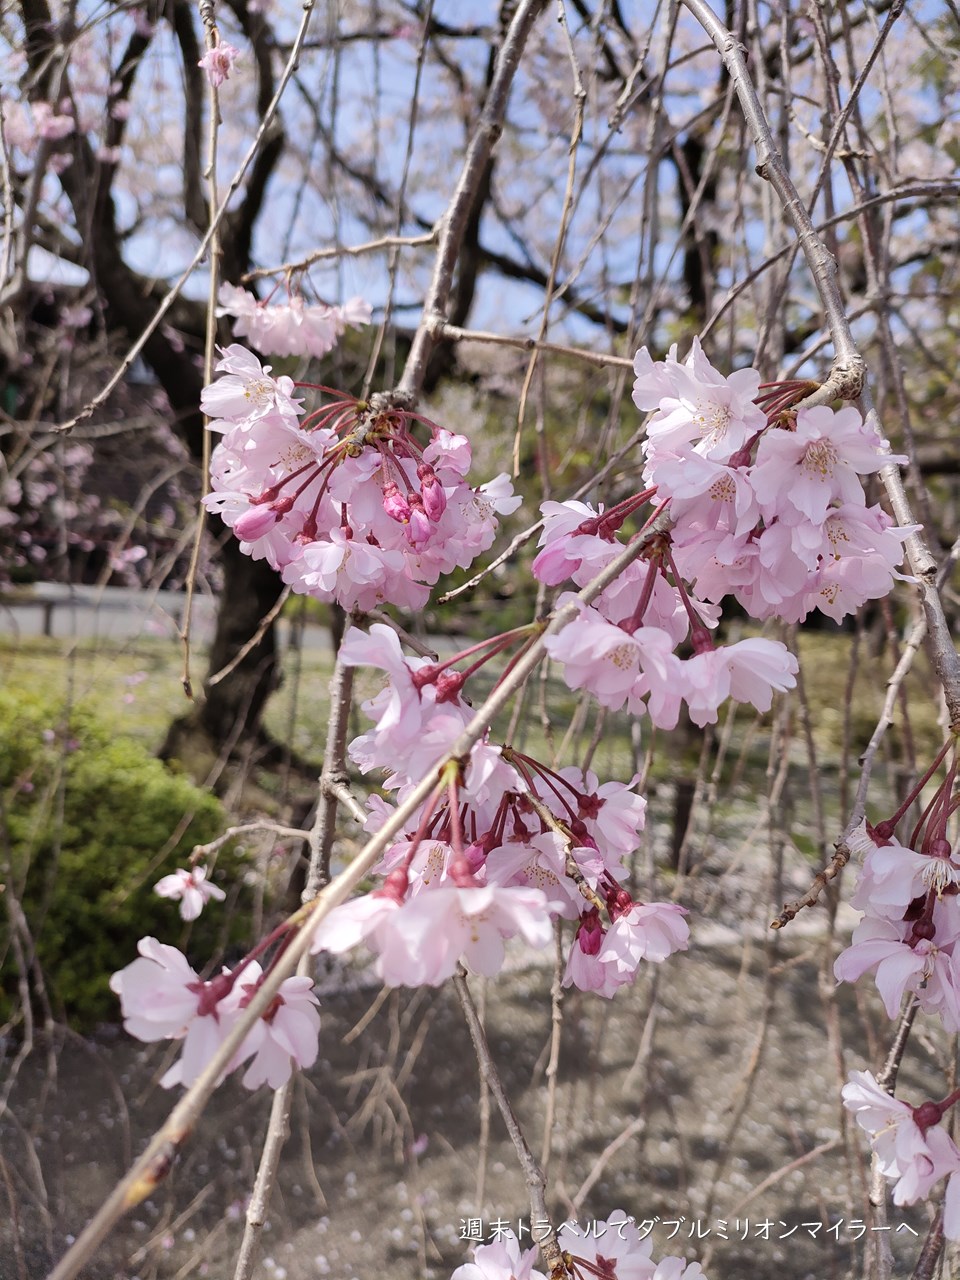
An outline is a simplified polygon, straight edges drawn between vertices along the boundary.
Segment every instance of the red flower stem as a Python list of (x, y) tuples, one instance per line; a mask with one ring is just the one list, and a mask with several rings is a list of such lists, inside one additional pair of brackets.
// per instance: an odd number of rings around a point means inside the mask
[(318, 429), (337, 417), (342, 415), (348, 417), (351, 421), (355, 419), (355, 402), (347, 400), (341, 400), (329, 405), (321, 406), (306, 416), (299, 424), (301, 430), (310, 431)]
[(651, 598), (657, 574), (662, 570), (662, 563), (659, 555), (652, 555), (648, 561), (648, 571), (635, 609), (631, 616), (617, 625), (631, 635), (642, 626), (644, 617)]
[(447, 785), (447, 804), (450, 820), (450, 843), (454, 851), (454, 860), (459, 863), (465, 861), (459, 801), (458, 780), (456, 774), (451, 771), (448, 776)]
[(922, 790), (939, 766), (950, 748), (955, 743), (951, 737), (943, 745), (930, 767), (915, 785), (902, 804), (888, 821), (889, 827), (893, 830), (919, 795)]
[(320, 384), (304, 381), (295, 381), (294, 385), (298, 388), (320, 391), (340, 399), (341, 403), (354, 405), (359, 412), (364, 406), (361, 401), (355, 398), (347, 397), (343, 390), (332, 388), (324, 384)]

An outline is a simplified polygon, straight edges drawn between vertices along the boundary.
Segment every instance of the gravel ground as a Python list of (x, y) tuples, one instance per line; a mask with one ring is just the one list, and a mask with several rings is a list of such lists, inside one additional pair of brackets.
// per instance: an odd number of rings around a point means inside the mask
[[(726, 849), (714, 838), (697, 849), (696, 870), (679, 897), (690, 908), (694, 945), (610, 1000), (565, 993), (548, 1196), (556, 1224), (571, 1216), (595, 1221), (622, 1207), (650, 1230), (655, 1252), (700, 1259), (710, 1280), (850, 1280), (863, 1274), (864, 1250), (886, 1225), (897, 1277), (911, 1275), (926, 1230), (924, 1212), (893, 1210), (887, 1222), (869, 1217), (861, 1142), (842, 1133), (836, 1095), (846, 1069), (876, 1066), (890, 1040), (891, 1027), (874, 999), (835, 986), (829, 970), (838, 943), (827, 938), (825, 911), (809, 912), (781, 935), (771, 933), (769, 857), (747, 841)], [(369, 971), (353, 966), (322, 978), (322, 1059), (297, 1085), (290, 1135), (255, 1275), (266, 1280), (443, 1279), (470, 1254), (469, 1231), (489, 1236), (497, 1221), (529, 1229), (529, 1208), (516, 1159), (496, 1112), (486, 1121), (477, 1068), (453, 988), (381, 995)], [(172, 1098), (154, 1085), (166, 1062), (161, 1047), (135, 1045), (114, 1027), (89, 1040), (68, 1036), (49, 1054), (36, 1050), (21, 1067), (0, 1124), (0, 1280), (31, 1280), (45, 1275), (170, 1108)], [(225, 1082), (162, 1189), (126, 1218), (83, 1275), (110, 1280), (205, 1276), (230, 1280), (270, 1103), (267, 1092), (249, 1096), (234, 1079)], [(512, 953), (508, 970), (496, 984), (470, 980), (485, 1012), (490, 1046), (534, 1151), (542, 1150), (551, 1029), (550, 960), (530, 951)], [(943, 1094), (942, 1047), (932, 1032), (922, 1031), (909, 1046), (900, 1085), (912, 1101)], [(790, 846), (784, 855), (783, 897), (804, 890), (810, 865)], [(856, 916), (844, 908), (838, 915), (839, 946)]]

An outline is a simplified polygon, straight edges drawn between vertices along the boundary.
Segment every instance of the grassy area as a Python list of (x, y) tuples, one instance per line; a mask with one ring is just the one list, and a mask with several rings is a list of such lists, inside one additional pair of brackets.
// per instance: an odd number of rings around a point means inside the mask
[[(120, 734), (135, 738), (153, 751), (160, 745), (170, 720), (185, 709), (181, 685), (182, 655), (175, 642), (145, 639), (116, 644), (32, 638), (17, 642), (0, 637), (0, 676), (4, 683), (57, 692), (66, 700), (86, 702)], [(862, 648), (855, 653), (850, 635), (809, 631), (798, 638), (801, 667), (819, 770), (826, 785), (839, 768), (847, 699), (851, 757), (854, 761), (864, 750), (880, 714), (893, 661), (891, 654), (872, 656)], [(581, 699), (558, 679), (534, 680), (527, 691), (514, 736), (514, 746), (549, 760), (566, 744), (563, 761), (581, 759), (591, 742), (595, 743), (592, 767), (602, 776), (629, 777), (633, 757), (628, 716), (607, 713), (598, 732), (598, 707), (580, 708)], [(328, 685), (333, 660), (327, 643), (287, 650), (281, 687), (268, 706), (267, 727), (280, 740), (288, 740), (304, 758), (321, 761), (327, 725)], [(882, 758), (898, 756), (910, 740), (920, 761), (932, 755), (941, 741), (935, 683), (923, 654), (903, 687), (909, 713), (898, 705)], [(751, 707), (738, 708), (727, 754), (727, 770), (740, 782), (763, 787), (770, 740), (769, 716), (758, 723)], [(657, 733), (651, 776), (654, 782), (695, 773), (703, 735), (690, 727), (684, 733)], [(799, 769), (807, 768), (807, 755), (798, 703), (793, 721), (791, 758)], [(357, 672), (358, 701), (373, 695), (381, 686), (381, 675), (373, 670)], [(470, 688), (475, 706), (481, 701), (493, 678), (481, 671)], [(206, 654), (198, 650), (191, 659), (195, 682), (205, 670)], [(641, 723), (641, 748), (644, 753), (654, 739), (649, 723)], [(357, 707), (350, 736), (363, 731), (369, 723)], [(505, 735), (511, 717), (507, 712), (494, 727), (494, 737)]]
[(68, 642), (58, 639), (32, 638), (16, 641), (0, 636), (0, 679), (6, 687), (25, 687), (46, 692), (69, 703), (85, 702), (120, 733), (137, 739), (151, 750), (158, 749), (171, 719), (182, 711), (185, 701), (180, 680), (180, 657), (173, 642), (143, 639), (125, 644), (109, 645), (103, 642)]

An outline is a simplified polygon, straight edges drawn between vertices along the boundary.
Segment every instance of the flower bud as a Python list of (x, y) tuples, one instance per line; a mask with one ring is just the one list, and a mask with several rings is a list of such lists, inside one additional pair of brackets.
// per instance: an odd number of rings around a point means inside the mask
[(234, 534), (242, 541), (254, 541), (268, 533), (280, 519), (278, 512), (270, 505), (256, 505), (251, 507), (239, 517), (234, 526)]
[(387, 515), (399, 523), (408, 524), (411, 517), (411, 509), (409, 504), (401, 493), (395, 482), (387, 482), (383, 488), (383, 507)]
[(438, 522), (446, 507), (446, 498), (444, 490), (432, 468), (427, 464), (421, 463), (416, 470), (421, 483), (421, 491), (423, 506), (428, 517), (434, 522)]

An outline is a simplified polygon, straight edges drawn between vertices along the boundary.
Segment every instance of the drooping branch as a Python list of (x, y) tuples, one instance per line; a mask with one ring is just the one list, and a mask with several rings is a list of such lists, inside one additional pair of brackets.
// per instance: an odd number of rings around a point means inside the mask
[[(854, 340), (837, 280), (837, 264), (828, 251), (775, 146), (772, 134), (748, 71), (743, 49), (704, 0), (683, 0), (713, 40), (734, 83), (740, 104), (755, 140), (758, 174), (770, 181), (794, 227), (815, 284), (834, 345), (835, 357), (830, 375), (817, 392), (806, 399), (805, 404), (827, 404), (836, 399), (862, 399), (869, 418), (873, 414), (871, 395), (865, 389), (865, 364)], [(917, 578), (927, 622), (935, 669), (943, 688), (953, 732), (960, 732), (960, 662), (937, 590), (937, 563), (919, 533), (912, 533), (904, 544), (913, 574)], [(880, 474), (898, 523), (908, 527), (917, 524), (897, 466), (887, 465)]]
[(744, 50), (733, 34), (725, 28), (705, 0), (683, 0), (714, 42), (735, 87), (742, 111), (753, 136), (757, 157), (757, 174), (770, 182), (794, 228), (819, 294), (835, 349), (834, 363), (830, 376), (810, 403), (829, 403), (838, 398), (852, 400), (859, 395), (864, 383), (865, 365), (852, 334), (837, 281), (837, 266), (818, 233), (777, 147), (748, 70)]
[(445, 318), (457, 261), (477, 192), (487, 170), (492, 150), (502, 131), (508, 97), (524, 46), (534, 24), (546, 7), (547, 0), (523, 0), (516, 11), (497, 59), (494, 75), (455, 190), (443, 219), (432, 279), (424, 301), (422, 318), (414, 338), (406, 365), (395, 394), (402, 398), (415, 399), (423, 384), (430, 354), (436, 341), (432, 328), (436, 316)]
[(546, 656), (545, 638), (558, 633), (644, 553), (652, 538), (659, 536), (659, 528), (655, 526), (633, 540), (589, 583), (552, 614), (540, 636), (532, 642), (476, 712), (432, 772), (415, 785), (353, 859), (315, 898), (290, 919), (300, 930), (268, 973), (201, 1073), (176, 1104), (165, 1121), (52, 1272), (47, 1280), (73, 1280), (122, 1216), (152, 1193), (169, 1171), (182, 1145), (187, 1141), (223, 1073), (253, 1026), (272, 1004), (282, 982), (293, 973), (309, 950), (315, 929), (330, 912), (349, 897), (437, 786), (437, 780), (451, 762), (465, 760), (488, 728)]

